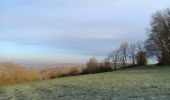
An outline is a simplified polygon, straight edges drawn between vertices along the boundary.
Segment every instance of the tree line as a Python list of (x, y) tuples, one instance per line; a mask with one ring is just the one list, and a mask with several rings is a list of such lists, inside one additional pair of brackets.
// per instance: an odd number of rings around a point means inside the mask
[(85, 71), (90, 73), (97, 72), (103, 72), (107, 71), (116, 70), (121, 68), (125, 68), (139, 66), (146, 65), (147, 63), (147, 56), (146, 49), (144, 47), (144, 43), (142, 42), (133, 43), (129, 44), (126, 42), (125, 42), (121, 44), (118, 49), (113, 50), (113, 51), (108, 54), (108, 58), (107, 56), (102, 63), (98, 63), (97, 59), (93, 57), (94, 58), (92, 58), (88, 61), (86, 66)]
[(170, 65), (170, 10), (168, 7), (167, 9), (159, 11), (158, 11), (152, 15), (152, 19), (149, 28), (147, 29), (148, 35), (148, 37), (146, 41), (139, 42), (135, 43), (130, 43), (130, 44), (126, 42), (122, 43), (118, 48), (109, 53), (105, 60), (104, 61), (103, 65), (101, 66), (94, 57), (90, 59), (87, 63), (87, 68), (84, 70), (91, 72), (95, 72), (95, 69), (97, 69), (102, 72), (104, 70), (99, 70), (104, 68), (108, 69), (112, 69), (107, 67), (110, 66), (114, 68), (114, 70), (117, 70), (119, 68), (125, 68), (138, 66), (147, 65), (148, 61), (148, 58), (153, 59), (151, 58), (156, 58), (158, 62), (156, 65)]

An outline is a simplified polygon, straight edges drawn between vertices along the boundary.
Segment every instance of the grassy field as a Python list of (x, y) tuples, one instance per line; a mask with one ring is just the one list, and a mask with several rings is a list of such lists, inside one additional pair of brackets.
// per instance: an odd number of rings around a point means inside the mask
[(95, 74), (87, 75), (74, 76), (54, 79), (52, 80), (46, 80), (42, 81), (23, 84), (19, 84), (10, 86), (1, 86), (0, 89), (0, 100), (55, 100), (128, 100), (126, 99), (135, 100), (170, 100), (170, 67), (166, 66), (162, 67), (146, 66), (145, 67), (141, 67), (116, 71), (112, 72)]

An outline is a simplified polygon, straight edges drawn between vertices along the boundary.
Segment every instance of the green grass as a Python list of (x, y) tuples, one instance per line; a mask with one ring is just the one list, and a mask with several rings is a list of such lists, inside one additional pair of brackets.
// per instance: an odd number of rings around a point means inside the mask
[(37, 82), (33, 82), (24, 84), (20, 84), (9, 86), (1, 86), (0, 89), (0, 100), (10, 100), (8, 99), (15, 100), (128, 100), (126, 99), (135, 100), (170, 100), (170, 66), (159, 67), (149, 66), (144, 66), (146, 67), (141, 67), (130, 69), (126, 69), (112, 72), (95, 74), (85, 75), (67, 77), (59, 78), (51, 80), (46, 80)]

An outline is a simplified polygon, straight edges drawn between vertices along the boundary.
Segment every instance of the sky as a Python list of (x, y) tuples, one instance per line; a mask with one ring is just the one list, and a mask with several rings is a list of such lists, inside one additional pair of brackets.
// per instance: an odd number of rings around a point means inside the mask
[(143, 41), (147, 38), (147, 34), (146, 29), (149, 25), (151, 20), (151, 15), (157, 11), (170, 7), (170, 0), (0, 0), (0, 61), (12, 61), (20, 63), (63, 63), (67, 62), (72, 63), (83, 63), (87, 61), (90, 57), (95, 57), (100, 60), (106, 58), (109, 52), (110, 52), (119, 46), (123, 42), (128, 42), (130, 43), (138, 41)]

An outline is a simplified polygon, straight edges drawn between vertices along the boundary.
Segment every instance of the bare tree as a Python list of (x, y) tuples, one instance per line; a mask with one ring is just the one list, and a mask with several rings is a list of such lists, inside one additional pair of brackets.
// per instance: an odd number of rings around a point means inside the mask
[(136, 51), (138, 52), (142, 52), (146, 51), (145, 48), (144, 42), (143, 41), (139, 41), (135, 44), (136, 46)]
[(136, 50), (136, 44), (132, 43), (131, 43), (129, 49), (129, 58), (133, 59), (132, 60), (132, 64), (134, 67), (135, 63), (135, 58), (136, 54), (137, 50), (136, 52), (137, 48)]
[(129, 46), (127, 42), (125, 42), (121, 44), (119, 49), (120, 49), (121, 58), (123, 66), (124, 67), (125, 67), (127, 62), (128, 50)]
[(120, 57), (120, 50), (115, 50), (109, 54), (109, 57), (112, 61), (114, 65), (114, 70), (117, 70), (117, 62), (119, 61)]

